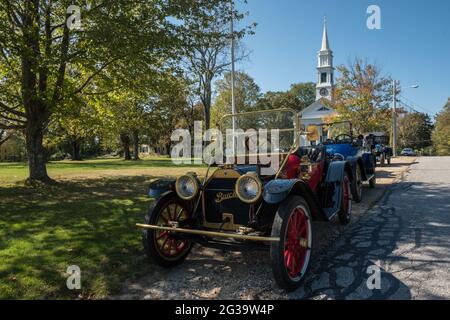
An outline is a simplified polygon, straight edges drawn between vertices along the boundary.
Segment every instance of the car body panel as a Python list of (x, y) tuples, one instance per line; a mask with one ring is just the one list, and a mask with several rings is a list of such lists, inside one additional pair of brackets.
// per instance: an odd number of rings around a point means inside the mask
[(161, 196), (166, 192), (168, 191), (175, 190), (175, 185), (176, 179), (168, 178), (166, 179), (158, 179), (154, 180), (150, 183), (149, 188), (148, 195), (153, 198), (157, 198)]
[(345, 172), (348, 165), (346, 161), (335, 161), (330, 163), (325, 181), (324, 193), (323, 200), (324, 200), (323, 209), (328, 220), (330, 220), (339, 212), (341, 205), (342, 199), (343, 185), (342, 181), (343, 181)]
[(363, 147), (355, 146), (349, 143), (341, 143), (337, 144), (325, 145), (327, 153), (331, 156), (338, 154), (342, 155), (346, 161), (348, 161), (352, 168), (353, 174), (354, 176), (356, 173), (356, 166), (358, 163), (361, 167), (363, 181), (368, 181), (375, 171), (375, 157), (371, 152), (365, 151)]
[[(334, 161), (329, 164), (326, 177), (323, 182), (323, 189), (316, 199), (321, 210), (321, 220), (331, 220), (334, 215), (338, 213), (341, 205), (342, 193), (342, 183), (344, 176), (345, 170), (350, 168), (346, 161)], [(271, 204), (277, 204), (282, 202), (292, 194), (298, 194), (308, 198), (312, 196), (312, 192), (305, 190), (305, 187), (301, 188), (302, 185), (306, 185), (306, 183), (298, 179), (277, 179), (269, 182), (264, 186), (263, 197), (264, 201)]]

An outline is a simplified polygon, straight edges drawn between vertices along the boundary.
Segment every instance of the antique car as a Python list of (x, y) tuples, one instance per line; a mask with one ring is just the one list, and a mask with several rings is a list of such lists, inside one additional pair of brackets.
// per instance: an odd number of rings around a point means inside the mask
[(393, 157), (393, 150), (389, 145), (389, 140), (390, 140), (389, 136), (385, 135), (385, 133), (379, 132), (373, 132), (369, 134), (366, 135), (368, 136), (372, 135), (373, 142), (375, 146), (374, 152), (375, 152), (376, 159), (377, 163), (380, 163), (380, 166), (384, 166), (386, 163), (390, 166), (392, 155)]
[(353, 133), (353, 128), (351, 122), (347, 121), (340, 121), (338, 122), (331, 122), (323, 124), (312, 124), (307, 127), (306, 131), (315, 132), (315, 135), (322, 138), (314, 143), (318, 145), (323, 145), (329, 157), (337, 157), (348, 162), (351, 166), (352, 170), (352, 174), (355, 178), (352, 183), (351, 187), (353, 200), (356, 202), (362, 202), (362, 188), (363, 182), (368, 182), (370, 187), (374, 188), (376, 184), (376, 178), (375, 174), (376, 160), (373, 141), (366, 139), (361, 135), (355, 137)]
[(249, 161), (250, 154), (232, 153), (231, 159), (240, 157), (237, 165), (228, 163), (216, 165), (210, 163), (203, 179), (195, 173), (188, 173), (175, 179), (164, 179), (151, 182), (148, 195), (155, 198), (145, 218), (145, 223), (136, 225), (143, 230), (143, 244), (146, 255), (154, 262), (164, 267), (173, 267), (183, 262), (190, 252), (194, 244), (225, 250), (239, 251), (248, 250), (261, 250), (270, 252), (270, 256), (274, 278), (279, 286), (288, 291), (298, 288), (308, 269), (313, 248), (312, 221), (330, 221), (336, 218), (343, 224), (350, 223), (352, 207), (351, 186), (353, 180), (353, 172), (348, 161), (328, 156), (324, 146), (307, 146), (300, 143), (299, 117), (295, 111), (286, 109), (228, 115), (223, 118), (221, 129), (233, 122), (233, 130), (240, 129), (244, 132), (250, 128), (261, 129), (279, 129), (279, 146), (273, 146), (272, 159), (279, 159), (280, 166), (272, 172), (269, 163), (263, 163), (259, 148), (255, 163)]

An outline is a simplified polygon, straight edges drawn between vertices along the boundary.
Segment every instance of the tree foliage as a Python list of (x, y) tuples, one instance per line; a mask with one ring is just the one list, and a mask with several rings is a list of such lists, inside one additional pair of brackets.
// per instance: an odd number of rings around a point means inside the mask
[(233, 34), (230, 34), (230, 21), (232, 18), (235, 23), (241, 21), (245, 15), (235, 9), (231, 10), (230, 5), (231, 1), (224, 1), (214, 7), (209, 8), (205, 16), (200, 20), (195, 16), (187, 20), (188, 25), (193, 32), (192, 44), (186, 47), (185, 54), (187, 62), (186, 67), (188, 74), (195, 82), (195, 90), (204, 109), (204, 114), (205, 128), (209, 130), (211, 123), (211, 111), (213, 95), (213, 84), (214, 80), (225, 72), (229, 70), (232, 60), (231, 53), (231, 38), (235, 41), (237, 50), (234, 58), (235, 62), (240, 61), (246, 58), (248, 54), (243, 47), (239, 45), (240, 41), (245, 35), (254, 33), (255, 24), (234, 30)]
[(403, 148), (423, 149), (431, 145), (431, 136), (433, 128), (430, 117), (427, 114), (416, 112), (405, 114), (398, 122), (398, 127), (399, 129), (398, 134), (399, 146)]
[(390, 131), (391, 112), (389, 106), (392, 100), (392, 78), (382, 75), (380, 68), (373, 64), (367, 63), (360, 59), (356, 59), (347, 66), (342, 65), (337, 68), (341, 75), (337, 80), (332, 107), (336, 109), (339, 114), (339, 118), (351, 121), (358, 132), (384, 131), (386, 132)]
[(450, 97), (444, 109), (436, 116), (435, 128), (432, 135), (433, 145), (436, 150), (437, 154), (442, 156), (446, 155), (450, 155)]
[[(226, 0), (199, 0), (194, 2), (181, 0), (168, 1), (164, 0), (138, 1), (121, 0), (111, 1), (84, 1), (81, 10), (81, 28), (73, 30), (67, 22), (72, 18), (67, 9), (74, 3), (68, 0), (55, 1), (51, 0), (35, 1), (0, 1), (0, 129), (21, 129), (25, 134), (31, 180), (49, 181), (46, 168), (46, 161), (43, 139), (59, 108), (66, 108), (74, 104), (69, 102), (79, 95), (98, 96), (125, 87), (132, 88), (135, 79), (142, 77), (155, 79), (154, 83), (157, 87), (158, 75), (163, 73), (181, 58), (183, 48), (190, 44), (194, 38), (189, 21), (202, 21), (208, 23), (204, 18), (210, 10), (222, 4)], [(200, 33), (196, 31), (194, 36), (201, 37)]]
[[(237, 113), (248, 112), (254, 110), (260, 96), (260, 89), (251, 76), (244, 72), (235, 72), (235, 100)], [(216, 95), (212, 110), (212, 122), (213, 126), (216, 126), (224, 115), (232, 113), (231, 106), (231, 73), (226, 73), (223, 78), (216, 82)]]
[(258, 104), (258, 109), (273, 109), (290, 108), (299, 111), (303, 110), (315, 101), (315, 84), (309, 82), (307, 83), (302, 83), (292, 84), (290, 89), (285, 92), (274, 92), (270, 91), (266, 93), (259, 99)]

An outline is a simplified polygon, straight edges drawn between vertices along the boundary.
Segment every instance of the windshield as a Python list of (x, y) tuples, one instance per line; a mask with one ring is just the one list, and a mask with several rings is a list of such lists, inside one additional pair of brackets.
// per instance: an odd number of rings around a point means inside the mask
[(343, 122), (339, 122), (324, 124), (315, 124), (305, 125), (305, 136), (304, 134), (302, 141), (308, 140), (309, 143), (317, 145), (323, 143), (331, 143), (339, 141), (350, 141), (354, 138), (353, 131), (352, 127), (350, 122), (345, 121)]
[(251, 112), (232, 115), (227, 115), (222, 118), (220, 129), (227, 141), (224, 145), (229, 147), (232, 142), (233, 132), (236, 143), (236, 150), (235, 154), (239, 156), (242, 155), (256, 152), (261, 153), (269, 152), (276, 153), (287, 153), (295, 143), (298, 124), (298, 117), (296, 111), (289, 109), (279, 109), (277, 110), (268, 110)]
[(375, 136), (374, 139), (374, 141), (376, 144), (387, 145), (389, 144), (389, 137), (387, 136)]

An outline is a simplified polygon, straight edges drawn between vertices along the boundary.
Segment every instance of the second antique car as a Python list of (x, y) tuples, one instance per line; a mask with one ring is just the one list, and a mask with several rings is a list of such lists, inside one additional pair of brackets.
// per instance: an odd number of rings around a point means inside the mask
[(348, 162), (352, 169), (352, 174), (355, 178), (351, 185), (353, 200), (361, 203), (363, 190), (362, 186), (364, 182), (368, 182), (370, 187), (374, 188), (376, 184), (375, 167), (376, 169), (376, 157), (374, 151), (374, 145), (372, 141), (365, 140), (362, 135), (355, 137), (351, 122), (347, 121), (339, 121), (320, 124), (312, 124), (307, 127), (306, 131), (310, 132), (312, 131), (317, 132), (321, 139), (320, 141), (316, 141), (316, 145), (323, 145), (329, 157), (339, 158)]
[(374, 152), (376, 159), (377, 163), (381, 166), (385, 166), (386, 162), (389, 166), (393, 155), (393, 149), (389, 146), (389, 142), (390, 138), (383, 132), (372, 132), (365, 135), (367, 137), (371, 137), (372, 142), (374, 146)]
[[(275, 148), (281, 164), (277, 170), (267, 176), (261, 173), (268, 163), (252, 163), (209, 165), (206, 175), (202, 178), (195, 173), (188, 173), (175, 179), (163, 179), (151, 182), (148, 194), (155, 199), (150, 208), (143, 224), (136, 225), (143, 230), (143, 244), (146, 255), (154, 262), (164, 267), (173, 267), (183, 262), (191, 251), (193, 244), (233, 251), (252, 250), (269, 251), (274, 278), (279, 286), (288, 291), (294, 290), (299, 287), (309, 267), (313, 245), (313, 234), (312, 221), (330, 221), (336, 217), (343, 224), (350, 223), (352, 208), (351, 185), (354, 179), (350, 163), (344, 159), (327, 155), (324, 146), (301, 145), (298, 113), (289, 109), (226, 115), (222, 124), (234, 122), (233, 128), (247, 129), (251, 127), (257, 130), (278, 128), (280, 133), (280, 146)], [(243, 158), (248, 160), (249, 153)]]

